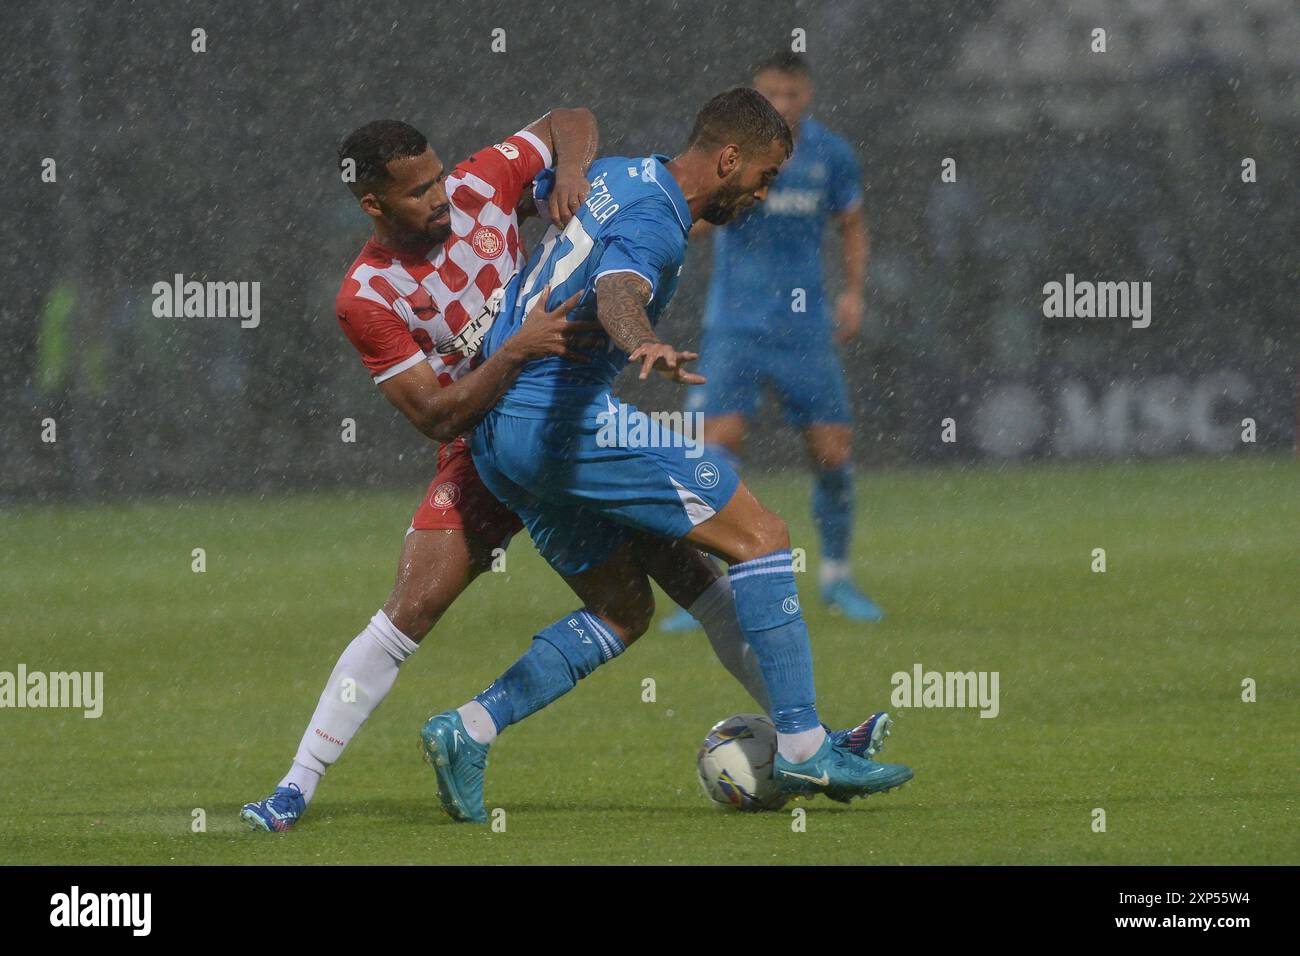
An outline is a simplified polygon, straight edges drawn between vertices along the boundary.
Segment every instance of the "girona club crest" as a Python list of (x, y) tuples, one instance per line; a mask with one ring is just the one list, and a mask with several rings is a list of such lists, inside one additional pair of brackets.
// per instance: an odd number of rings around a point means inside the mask
[(481, 225), (471, 234), (470, 243), (477, 255), (486, 260), (494, 260), (501, 254), (505, 247), (505, 240), (503, 234), (497, 229), (491, 226)]
[(432, 506), (442, 510), (446, 510), (455, 506), (459, 502), (461, 493), (457, 483), (449, 481), (440, 484), (435, 488), (430, 498)]

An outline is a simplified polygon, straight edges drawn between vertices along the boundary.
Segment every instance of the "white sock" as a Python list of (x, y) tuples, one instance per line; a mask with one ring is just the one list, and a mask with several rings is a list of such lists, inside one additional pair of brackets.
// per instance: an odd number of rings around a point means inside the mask
[(382, 610), (375, 614), (367, 626), (340, 655), (300, 744), (292, 766), (280, 785), (297, 784), (309, 802), (322, 775), (341, 755), (347, 744), (387, 694), (395, 682), (400, 664), (418, 649), (418, 645), (396, 629)]
[(689, 613), (701, 623), (719, 661), (758, 703), (764, 714), (769, 713), (769, 700), (759, 661), (745, 638), (737, 617), (729, 578), (724, 574), (705, 590), (689, 608)]
[(849, 578), (851, 571), (851, 563), (846, 560), (835, 560), (823, 558), (820, 563), (819, 570), (819, 585), (824, 589), (830, 585)]
[(456, 710), (460, 716), (470, 737), (480, 744), (486, 745), (492, 743), (496, 739), (498, 732), (495, 724), (486, 708), (476, 700), (472, 699)]
[(777, 751), (782, 757), (792, 763), (802, 763), (812, 757), (820, 748), (826, 736), (824, 728), (820, 726), (809, 730), (792, 734), (786, 734), (778, 733)]
[(296, 785), (303, 795), (306, 802), (310, 802), (321, 779), (323, 771), (304, 766), (295, 761), (283, 779), (277, 784), (277, 788), (286, 787), (291, 784)]

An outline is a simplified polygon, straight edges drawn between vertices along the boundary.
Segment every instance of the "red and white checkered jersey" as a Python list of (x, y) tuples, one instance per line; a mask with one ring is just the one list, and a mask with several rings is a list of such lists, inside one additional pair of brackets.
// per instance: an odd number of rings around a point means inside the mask
[(336, 313), (341, 326), (377, 384), (427, 359), (446, 387), (471, 368), (484, 336), (499, 309), (505, 286), (524, 265), (516, 208), (523, 192), (538, 173), (553, 163), (548, 147), (526, 129), (457, 165), (445, 182), (450, 205), (451, 235), (440, 246), (415, 255), (383, 248), (372, 237), (350, 268), (336, 299)]

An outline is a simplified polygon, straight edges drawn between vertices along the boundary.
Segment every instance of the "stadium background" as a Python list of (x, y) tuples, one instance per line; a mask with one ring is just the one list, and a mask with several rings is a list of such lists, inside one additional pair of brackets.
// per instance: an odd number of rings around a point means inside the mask
[[(561, 4), (223, 3), (215, 11), (175, 2), (32, 4), (10, 14), (3, 35), (6, 169), (0, 321), (7, 359), (0, 368), (0, 500), (341, 487), (421, 487), (431, 461), (410, 429), (377, 395), (336, 327), (331, 300), (368, 227), (334, 174), (333, 149), (344, 132), (379, 115), (410, 119), (452, 160), (504, 136), (554, 105), (589, 105), (599, 116), (605, 154), (676, 150), (698, 105), (804, 28), (818, 91), (812, 114), (854, 142), (864, 170), (872, 246), (866, 331), (846, 352), (862, 464), (989, 459), (1243, 453), (1290, 447), (1295, 432), (1296, 139), (1300, 126), (1300, 9), (1285, 0), (976, 0), (896, 3), (618, 3), (580, 11)], [(1153, 282), (1154, 321), (1142, 331), (1123, 320), (1043, 320), (1041, 286), (1064, 276)], [(261, 282), (261, 326), (243, 330), (236, 319), (154, 319), (151, 286), (178, 273), (197, 280)], [(708, 272), (707, 250), (695, 250), (664, 333), (674, 343), (697, 342)], [(779, 428), (749, 446), (751, 464), (779, 467), (787, 435)], [(658, 383), (624, 393), (650, 407), (679, 408), (680, 395)], [(1087, 52), (1092, 27), (1108, 29), (1108, 53)], [(1244, 416), (1258, 421), (1258, 445), (1238, 441)], [(58, 183), (40, 182), (41, 158), (57, 158)], [(957, 183), (939, 182), (940, 160), (957, 159)], [(943, 444), (939, 421), (955, 417), (960, 440)], [(492, 28), (506, 29), (507, 53), (490, 53)], [(340, 442), (341, 419), (356, 419), (357, 443)], [(191, 53), (192, 28), (207, 30), (207, 53)], [(1241, 182), (1241, 158), (1257, 161), (1258, 182)], [(41, 442), (43, 418), (57, 420), (59, 441)]]
[[(0, 719), (0, 863), (801, 863), (1292, 864), (1300, 860), (1295, 814), (1300, 612), (1294, 590), (1300, 504), (1295, 455), (1297, 7), (1277, 0), (738, 3), (85, 3), (9, 3), (0, 36), (4, 179), (0, 241), (0, 668), (104, 674), (104, 711), (3, 706)], [(709, 725), (754, 706), (696, 635), (654, 635), (494, 744), (487, 799), (510, 814), (508, 834), (453, 825), (435, 809), (414, 736), (427, 716), (474, 695), (574, 601), (525, 540), (456, 602), (326, 782), (291, 839), (265, 840), (243, 828), (237, 809), (280, 779), (332, 663), (389, 590), (401, 533), (428, 479), (433, 450), (376, 393), (333, 319), (332, 299), (368, 228), (332, 167), (338, 137), (377, 115), (411, 119), (451, 158), (493, 141), (559, 103), (596, 110), (607, 153), (676, 148), (699, 104), (788, 40), (803, 28), (820, 89), (814, 114), (857, 144), (874, 241), (866, 333), (846, 351), (862, 462), (854, 568), (888, 616), (865, 629), (806, 599), (821, 712), (837, 727), (887, 705), (900, 720), (885, 756), (917, 770), (903, 792), (845, 807), (810, 801), (807, 831), (795, 836), (787, 814), (718, 814), (700, 797), (692, 759)], [(1153, 322), (1043, 320), (1041, 286), (1065, 275), (1153, 283)], [(188, 279), (261, 282), (261, 324), (151, 316), (152, 285), (179, 273)], [(778, 429), (751, 445), (745, 480), (788, 521), (793, 545), (814, 546), (807, 479)], [(1001, 674), (999, 717), (892, 702), (893, 678), (925, 670)], [(665, 329), (674, 342), (698, 341), (708, 250), (694, 250)], [(624, 392), (646, 406), (679, 407), (682, 392), (658, 383)], [(1108, 28), (1108, 54), (1084, 53), (1096, 23)], [(958, 182), (939, 183), (942, 157), (958, 160)], [(1239, 441), (1242, 417), (1258, 420), (1258, 443)], [(492, 28), (507, 29), (507, 54), (489, 53)], [(57, 158), (58, 183), (40, 182), (43, 158)], [(957, 419), (958, 442), (940, 441), (942, 418)], [(194, 27), (207, 30), (207, 53), (189, 51)], [(1240, 181), (1245, 156), (1257, 160), (1258, 183)], [(341, 419), (356, 419), (357, 442), (340, 441)], [(58, 441), (41, 442), (42, 419), (56, 419)]]

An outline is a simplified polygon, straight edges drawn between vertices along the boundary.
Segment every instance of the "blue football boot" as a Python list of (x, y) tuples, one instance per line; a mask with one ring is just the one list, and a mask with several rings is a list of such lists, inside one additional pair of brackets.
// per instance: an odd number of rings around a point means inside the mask
[(476, 742), (468, 733), (459, 714), (454, 710), (431, 716), (420, 731), (421, 755), (435, 770), (439, 800), (444, 810), (457, 822), (487, 823), (483, 794), (484, 778), (489, 746)]
[(842, 614), (845, 618), (856, 621), (873, 622), (883, 619), (884, 613), (882, 609), (848, 579), (841, 579), (823, 588), (821, 594), (823, 601), (833, 613)]
[(254, 830), (270, 832), (283, 832), (293, 828), (306, 810), (306, 802), (300, 789), (295, 783), (285, 787), (277, 787), (271, 795), (261, 802), (245, 804), (240, 813), (240, 818)]

